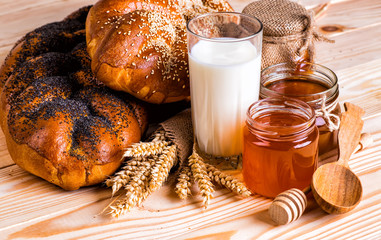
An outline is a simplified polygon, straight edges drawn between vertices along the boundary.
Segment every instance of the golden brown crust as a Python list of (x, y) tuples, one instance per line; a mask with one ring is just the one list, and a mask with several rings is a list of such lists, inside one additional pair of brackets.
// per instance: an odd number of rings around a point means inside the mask
[(186, 27), (187, 20), (198, 14), (214, 11), (233, 11), (230, 6), (225, 0), (211, 0), (207, 1), (189, 0), (166, 0), (162, 1), (148, 0), (139, 1), (135, 0), (100, 0), (90, 10), (86, 22), (86, 33), (87, 49), (92, 60), (91, 67), (97, 78), (111, 88), (127, 92), (142, 100), (153, 103), (175, 102), (185, 99), (189, 96), (189, 84)]
[[(90, 59), (86, 51), (86, 45), (84, 41), (84, 31), (80, 29), (80, 25), (84, 26), (84, 14), (88, 12), (83, 9), (67, 17), (64, 21), (46, 25), (26, 35), (17, 45), (7, 58), (2, 69), (9, 70), (1, 72), (0, 78), (5, 79), (2, 87), (0, 108), (1, 126), (5, 135), (9, 152), (15, 163), (24, 169), (50, 182), (68, 190), (74, 190), (80, 187), (100, 183), (120, 166), (124, 149), (133, 143), (138, 142), (147, 126), (147, 115), (144, 103), (126, 94), (113, 91), (106, 87), (93, 76), (90, 67)], [(56, 52), (59, 48), (63, 52)]]
[(70, 169), (70, 171), (61, 172), (62, 170), (53, 165), (53, 163), (39, 154), (33, 149), (26, 144), (19, 144), (14, 141), (7, 128), (7, 125), (4, 125), (3, 130), (7, 143), (7, 147), (12, 159), (16, 159), (17, 165), (27, 171), (67, 190), (75, 190), (83, 186), (88, 186), (102, 182), (105, 178), (105, 176), (110, 176), (117, 170), (121, 163), (120, 161), (114, 161), (101, 165), (93, 165), (86, 171), (92, 173), (87, 176), (84, 168), (80, 168)]

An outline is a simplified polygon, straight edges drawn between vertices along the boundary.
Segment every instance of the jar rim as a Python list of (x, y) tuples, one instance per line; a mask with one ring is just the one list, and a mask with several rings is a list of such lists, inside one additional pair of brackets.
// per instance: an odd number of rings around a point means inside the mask
[[(312, 98), (318, 96), (322, 96), (320, 97), (326, 96), (326, 101), (329, 101), (338, 94), (339, 89), (338, 84), (338, 79), (336, 74), (329, 68), (323, 65), (315, 63), (307, 62), (303, 62), (299, 65), (305, 65), (310, 66), (306, 71), (302, 71), (298, 70), (297, 64), (296, 67), (292, 67), (289, 63), (283, 62), (285, 63), (280, 63), (272, 65), (266, 68), (261, 71), (261, 77), (260, 84), (261, 92), (265, 91), (264, 95), (268, 95), (270, 92), (273, 96), (292, 97), (297, 98), (304, 97), (308, 98), (308, 97)], [(321, 73), (326, 77), (326, 79), (330, 81), (330, 86), (325, 90), (321, 92), (308, 94), (290, 94), (280, 93), (276, 91), (272, 90), (263, 85), (267, 82), (263, 78), (269, 71), (278, 69), (281, 70), (291, 70), (297, 73), (303, 73), (311, 70), (311, 68), (317, 69)], [(300, 69), (304, 70), (301, 67)], [(281, 80), (283, 79), (278, 79)], [(311, 101), (306, 101), (309, 102)]]
[[(303, 101), (295, 98), (283, 97), (269, 97), (255, 102), (251, 104), (247, 111), (247, 117), (246, 121), (249, 126), (247, 126), (253, 130), (258, 131), (272, 137), (280, 137), (284, 138), (293, 137), (304, 132), (308, 131), (311, 127), (315, 126), (316, 115), (314, 109), (310, 105)], [(302, 114), (305, 121), (302, 123), (290, 126), (272, 126), (256, 121), (255, 118), (261, 114), (274, 112), (279, 110), (292, 112), (293, 114), (301, 116)], [(291, 131), (286, 131), (286, 134), (281, 134), (275, 129), (280, 129), (283, 133), (286, 129)]]

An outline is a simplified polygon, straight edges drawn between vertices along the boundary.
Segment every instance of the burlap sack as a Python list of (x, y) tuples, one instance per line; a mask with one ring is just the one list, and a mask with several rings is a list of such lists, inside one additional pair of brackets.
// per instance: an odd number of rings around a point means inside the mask
[[(176, 145), (177, 149), (178, 162), (175, 163), (174, 166), (180, 166), (184, 163), (186, 163), (186, 159), (192, 154), (194, 138), (191, 114), (191, 110), (190, 108), (181, 112), (167, 120), (159, 124), (159, 128), (156, 130), (159, 131), (164, 130), (167, 137)], [(234, 156), (230, 158), (217, 157), (215, 158), (205, 155), (201, 152), (198, 151), (205, 163), (211, 164), (221, 170), (227, 170), (238, 169), (242, 167), (241, 157), (237, 156)]]
[(287, 0), (259, 0), (251, 3), (244, 8), (243, 13), (256, 17), (263, 23), (263, 38), (262, 61), (262, 69), (277, 63), (288, 62), (291, 64), (299, 63), (304, 61), (313, 62), (315, 53), (314, 46), (314, 40), (332, 41), (317, 33), (314, 29), (314, 22), (313, 13), (308, 11), (302, 6), (294, 2)]
[(166, 132), (166, 136), (176, 145), (178, 153), (178, 159), (181, 165), (182, 161), (183, 162), (191, 155), (193, 146), (193, 131), (191, 115), (191, 109), (186, 109), (169, 119), (159, 124), (160, 128)]

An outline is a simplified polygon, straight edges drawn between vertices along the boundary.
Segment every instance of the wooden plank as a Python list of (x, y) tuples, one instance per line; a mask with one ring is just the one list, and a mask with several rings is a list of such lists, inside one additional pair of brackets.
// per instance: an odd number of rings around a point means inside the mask
[[(61, 20), (69, 14), (81, 7), (89, 5), (94, 3), (94, 0), (86, 0), (56, 1), (50, 0), (51, 3), (34, 3), (36, 1), (23, 1), (20, 5), (21, 7), (9, 14), (0, 15), (0, 33), (1, 31), (0, 40), (0, 62), (2, 63), (8, 53), (13, 46), (15, 42), (28, 32), (36, 28), (48, 23)], [(17, 2), (13, 0), (10, 4)]]
[(7, 148), (5, 137), (2, 131), (0, 131), (0, 169), (14, 164), (14, 163), (9, 154)]
[[(200, 204), (192, 201), (186, 203), (174, 198), (173, 191), (167, 186), (149, 198), (142, 209), (136, 209), (129, 214), (117, 220), (114, 220), (102, 215), (97, 215), (109, 201), (109, 195), (101, 193), (107, 192), (102, 188), (87, 188), (72, 192), (65, 192), (42, 181), (38, 181), (32, 176), (27, 176), (14, 168), (14, 175), (11, 183), (7, 183), (5, 188), (0, 185), (1, 193), (4, 197), (0, 201), (2, 208), (0, 232), (10, 237), (38, 237), (45, 236), (63, 238), (74, 237), (79, 238), (84, 235), (88, 237), (107, 232), (105, 236), (122, 234), (126, 238), (162, 236), (166, 237), (202, 228), (205, 223), (212, 224), (233, 220), (242, 215), (247, 216), (255, 212), (266, 208), (269, 201), (261, 197), (249, 199), (238, 200), (225, 190), (221, 190), (214, 199), (214, 205), (204, 211), (200, 208)], [(184, 227), (189, 225), (193, 228), (184, 231)], [(48, 226), (50, 230), (40, 231)], [(59, 223), (69, 221), (63, 226)], [(204, 218), (199, 218), (201, 213)], [(149, 218), (149, 223), (145, 220)]]
[[(235, 239), (319, 239), (323, 238), (328, 239), (339, 239), (337, 236), (345, 240), (347, 235), (362, 233), (365, 237), (374, 235), (374, 228), (367, 229), (363, 227), (370, 226), (380, 227), (381, 213), (381, 207), (378, 203), (381, 201), (380, 190), (375, 182), (371, 188), (367, 188), (367, 192), (363, 196), (361, 203), (350, 214), (342, 215), (328, 215), (316, 206), (316, 203), (309, 200), (308, 207), (302, 217), (296, 222), (283, 226), (276, 226), (272, 225), (266, 211), (253, 215), (242, 220), (238, 226), (234, 226), (230, 224), (225, 224), (221, 226), (212, 227), (182, 236), (192, 239), (206, 239), (203, 237), (219, 233), (223, 230), (228, 233), (233, 233), (232, 238)], [(369, 184), (372, 179), (379, 179), (381, 175), (379, 171), (360, 178), (364, 185)], [(267, 224), (268, 228), (263, 227)], [(217, 238), (209, 238), (212, 239), (219, 239)]]
[[(328, 216), (313, 203), (309, 207), (306, 214), (296, 223), (274, 229), (266, 211), (271, 200), (259, 197), (244, 199), (236, 198), (226, 190), (218, 190), (208, 209), (204, 210), (200, 208), (201, 199), (193, 199), (185, 202), (176, 198), (173, 191), (173, 186), (167, 185), (162, 189), (151, 196), (140, 209), (134, 209), (131, 213), (116, 220), (111, 219), (104, 215), (98, 215), (109, 202), (110, 191), (102, 187), (84, 188), (78, 191), (68, 192), (60, 189), (23, 171), (16, 166), (0, 170), (0, 204), (1, 208), (0, 221), (0, 232), (10, 237), (48, 237), (67, 238), (72, 237), (88, 239), (99, 235), (107, 238), (122, 236), (126, 238), (144, 237), (149, 238), (155, 237), (164, 238), (181, 236), (186, 237), (205, 235), (213, 233), (213, 229), (224, 229), (230, 233), (235, 232), (257, 238), (274, 238), (282, 236), (299, 237), (316, 237), (320, 229), (333, 232), (340, 225), (352, 223), (375, 224), (379, 219), (381, 194), (377, 181), (381, 176), (380, 166), (381, 158), (377, 153), (381, 151), (381, 132), (375, 135), (376, 141), (373, 146), (355, 155), (350, 161), (351, 168), (357, 173), (365, 186), (363, 200), (357, 208), (351, 214), (336, 216)], [(369, 219), (359, 218), (356, 214), (363, 216), (369, 215)], [(262, 231), (252, 231), (253, 226), (258, 227)], [(267, 231), (263, 236), (257, 233), (263, 231)], [(230, 224), (237, 220), (238, 224)], [(240, 229), (246, 225), (247, 229)]]
[[(327, 66), (337, 72), (342, 69), (355, 68), (362, 64), (368, 63), (378, 59), (381, 53), (381, 45), (379, 44), (381, 41), (381, 23), (370, 27), (358, 29), (354, 31), (332, 37), (336, 42), (332, 44), (320, 42), (316, 44), (316, 62)], [(363, 70), (358, 68), (359, 71)]]
[(344, 33), (358, 29), (366, 28), (372, 26), (381, 22), (381, 1), (377, 0), (367, 0), (365, 1), (352, 0), (348, 1), (330, 1), (333, 2), (329, 6), (323, 17), (319, 18), (318, 23), (318, 28), (324, 33), (331, 35), (340, 35)]
[(46, 0), (29, 2), (26, 0), (20, 0), (16, 1), (10, 0), (2, 0), (1, 4), (2, 6), (0, 10), (0, 16), (3, 15), (11, 15), (15, 12), (22, 11), (27, 11), (27, 9), (31, 8), (40, 7), (41, 5), (50, 4), (58, 1), (53, 0)]
[(381, 104), (376, 104), (381, 102), (381, 72), (377, 70), (381, 68), (381, 59), (377, 59), (375, 60), (366, 62), (354, 67), (350, 67), (340, 70), (336, 73), (338, 77), (339, 81), (340, 91), (340, 102), (348, 101), (353, 103), (361, 107), (365, 110), (364, 119), (375, 117), (381, 115)]

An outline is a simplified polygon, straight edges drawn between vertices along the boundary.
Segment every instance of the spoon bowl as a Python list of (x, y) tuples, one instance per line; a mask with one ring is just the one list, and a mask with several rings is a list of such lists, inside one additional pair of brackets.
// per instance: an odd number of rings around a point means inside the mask
[(344, 106), (346, 110), (342, 115), (338, 137), (339, 145), (339, 159), (337, 162), (321, 165), (314, 173), (312, 179), (311, 187), (315, 200), (324, 211), (331, 214), (338, 214), (347, 212), (353, 209), (360, 202), (362, 194), (362, 186), (360, 180), (349, 168), (348, 161), (359, 141), (363, 125), (362, 117), (364, 113), (363, 109), (350, 103), (345, 103)]
[(322, 166), (315, 171), (312, 181), (312, 192), (316, 201), (323, 210), (332, 214), (340, 214), (348, 212), (357, 206), (361, 199), (362, 193), (362, 186), (359, 178), (348, 168), (342, 165), (335, 163), (330, 163)]

